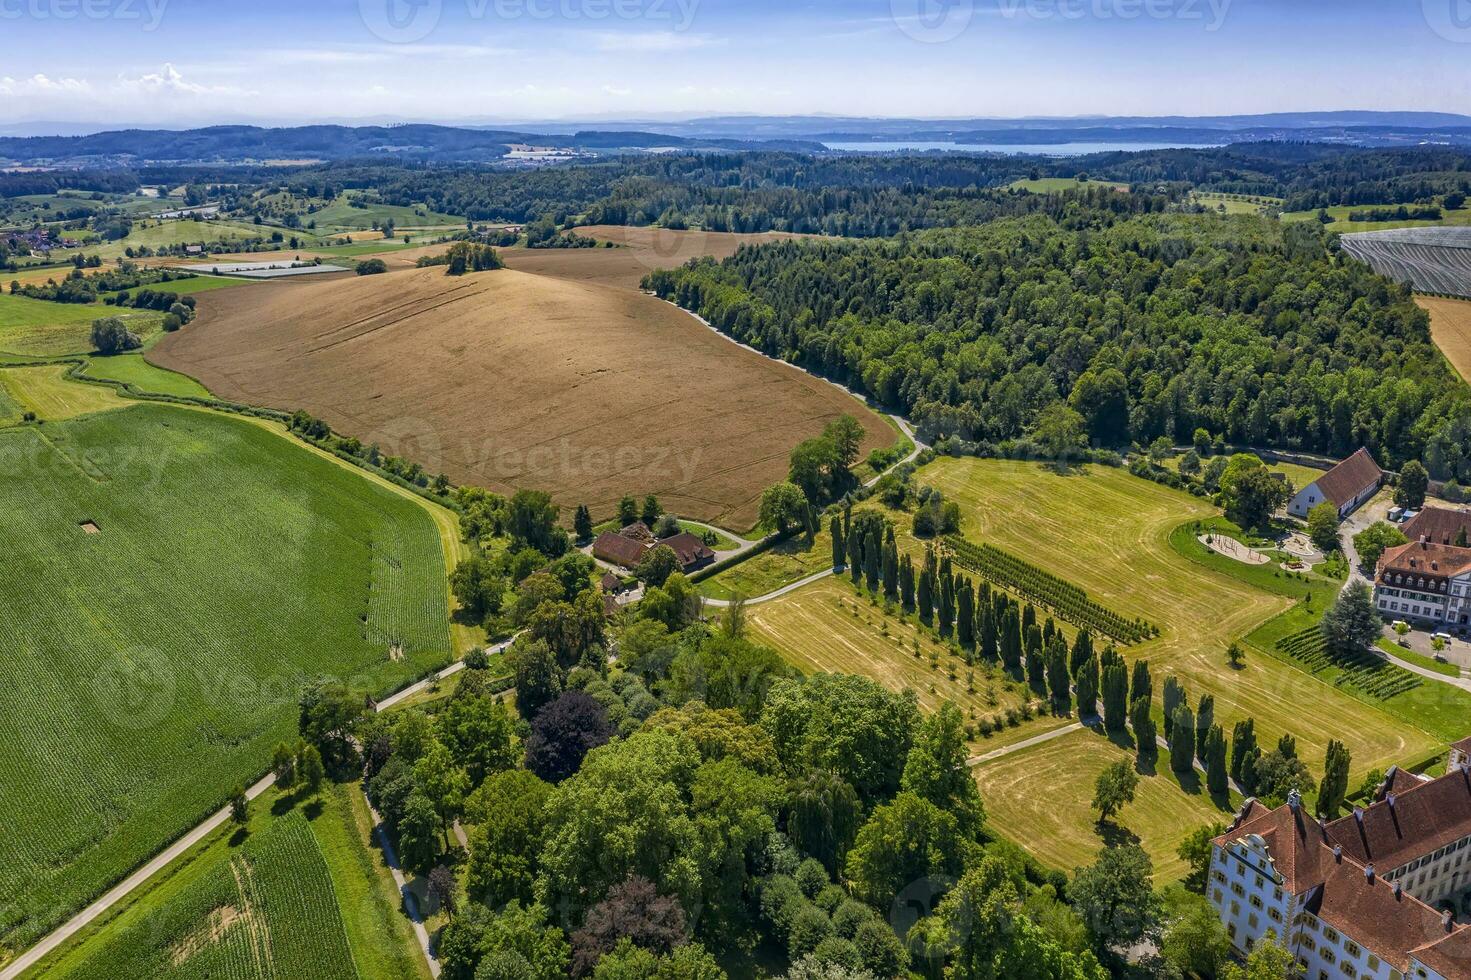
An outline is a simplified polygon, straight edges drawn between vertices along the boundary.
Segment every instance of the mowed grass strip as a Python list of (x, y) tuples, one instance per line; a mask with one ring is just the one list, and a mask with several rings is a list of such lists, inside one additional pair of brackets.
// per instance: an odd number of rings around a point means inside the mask
[(134, 405), (128, 409), (0, 432), (0, 602), (0, 642), (13, 683), (0, 691), (0, 867), (0, 944), (14, 951), (28, 944), (218, 806), (236, 786), (264, 772), (274, 743), (295, 736), (297, 696), (308, 678), (331, 674), (379, 697), (450, 661), (445, 557), (436, 524), (424, 507), (284, 438), (267, 427), (209, 412), (158, 405)]
[[(873, 604), (844, 578), (829, 577), (771, 602), (748, 606), (747, 615), (752, 632), (804, 672), (850, 673), (870, 677), (894, 691), (913, 690), (924, 710), (935, 711), (948, 701), (959, 707), (969, 724), (984, 718), (998, 719), (1032, 698), (1030, 691), (1008, 678), (999, 666), (979, 663), (969, 667), (929, 631), (919, 628), (912, 615), (905, 621)], [(1003, 729), (992, 737), (972, 739), (973, 749), (987, 751), (1068, 723), (1070, 719), (1046, 719)], [(915, 657), (916, 640), (920, 655)]]
[(1176, 553), (1168, 543), (1171, 532), (1188, 521), (1215, 516), (1215, 509), (1196, 498), (1109, 467), (1095, 466), (1061, 475), (1038, 463), (971, 459), (941, 459), (920, 471), (915, 481), (931, 484), (962, 505), (966, 538), (994, 543), (1087, 590), (1091, 597), (1129, 616), (1142, 616), (1162, 627), (1160, 638), (1125, 649), (1127, 659), (1148, 658), (1158, 687), (1171, 673), (1181, 680), (1193, 701), (1207, 691), (1216, 697), (1216, 718), (1229, 733), (1234, 721), (1252, 716), (1264, 745), (1286, 732), (1297, 736), (1303, 757), (1319, 767), (1330, 738), (1343, 741), (1351, 752), (1354, 773), (1420, 760), (1440, 745), (1436, 737), (1273, 657), (1251, 657), (1241, 670), (1226, 665), (1225, 648), (1293, 604), (1293, 598), (1254, 586)]
[(1103, 846), (1135, 840), (1149, 853), (1154, 865), (1156, 885), (1180, 878), (1189, 870), (1175, 852), (1185, 837), (1201, 825), (1217, 821), (1230, 823), (1229, 804), (1224, 810), (1188, 775), (1185, 787), (1171, 770), (1165, 752), (1149, 770), (1142, 771), (1135, 800), (1101, 829), (1091, 803), (1098, 774), (1119, 760), (1135, 761), (1134, 753), (1092, 730), (1080, 730), (976, 766), (973, 771), (985, 805), (990, 830), (1015, 842), (1047, 865), (1066, 870), (1091, 864)]
[(187, 397), (210, 398), (210, 392), (205, 387), (186, 375), (155, 366), (147, 362), (143, 354), (137, 352), (103, 357), (95, 357), (89, 360), (83, 372), (86, 377), (117, 381), (129, 384), (143, 392)]
[(0, 385), (5, 387), (13, 400), (25, 410), (33, 412), (43, 421), (61, 421), (87, 414), (127, 407), (135, 403), (121, 397), (111, 386), (83, 384), (65, 378), (72, 364), (52, 364), (30, 367), (0, 369)]

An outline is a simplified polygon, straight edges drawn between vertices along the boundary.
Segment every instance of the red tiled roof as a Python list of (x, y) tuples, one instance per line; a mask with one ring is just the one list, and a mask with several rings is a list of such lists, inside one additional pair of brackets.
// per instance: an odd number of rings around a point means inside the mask
[[(1402, 972), (1408, 971), (1411, 953), (1455, 935), (1444, 928), (1442, 914), (1402, 890), (1397, 893), (1393, 885), (1377, 875), (1370, 880), (1363, 865), (1346, 858), (1336, 862), (1329, 851), (1328, 872), (1320, 889), (1308, 897), (1307, 908), (1319, 918)], [(1445, 976), (1466, 978), (1466, 972), (1450, 972)]]
[(1471, 772), (1462, 770), (1437, 779), (1417, 783), (1401, 792), (1390, 793), (1386, 799), (1352, 815), (1330, 822), (1327, 832), (1333, 843), (1341, 844), (1347, 854), (1360, 863), (1374, 863), (1381, 873), (1387, 873), (1412, 860), (1471, 834)]
[(1429, 581), (1438, 582), (1471, 570), (1471, 548), (1461, 548), (1425, 542), (1413, 541), (1386, 550), (1381, 557), (1377, 571), (1381, 579), (1387, 573), (1401, 573), (1414, 575), (1417, 579), (1423, 577)]
[(1283, 877), (1283, 887), (1295, 894), (1301, 894), (1324, 880), (1326, 872), (1325, 862), (1332, 862), (1331, 846), (1321, 825), (1306, 816), (1300, 806), (1296, 809), (1286, 805), (1270, 810), (1255, 800), (1250, 800), (1244, 808), (1246, 818), (1214, 842), (1223, 846), (1253, 833), (1261, 837), (1272, 857), (1274, 869)]
[(1313, 481), (1325, 497), (1336, 505), (1341, 507), (1371, 486), (1379, 482), (1382, 477), (1382, 471), (1367, 450), (1361, 449)]
[(1453, 545), (1462, 529), (1466, 529), (1471, 536), (1471, 513), (1432, 506), (1427, 506), (1403, 527), (1403, 532), (1410, 541), (1417, 542), (1423, 536), (1433, 543), (1448, 545)]
[(681, 567), (687, 569), (697, 564), (713, 559), (714, 553), (700, 538), (689, 532), (682, 533), (660, 540), (658, 544), (672, 548), (679, 560)]
[(1457, 750), (1466, 755), (1471, 755), (1471, 736), (1458, 742), (1452, 744), (1452, 748)]
[(629, 568), (636, 568), (642, 561), (648, 547), (638, 541), (616, 532), (609, 531), (601, 533), (593, 544), (593, 556), (607, 562)]
[(1413, 955), (1424, 964), (1447, 978), (1471, 978), (1471, 928), (1458, 928), (1436, 940), (1412, 951)]

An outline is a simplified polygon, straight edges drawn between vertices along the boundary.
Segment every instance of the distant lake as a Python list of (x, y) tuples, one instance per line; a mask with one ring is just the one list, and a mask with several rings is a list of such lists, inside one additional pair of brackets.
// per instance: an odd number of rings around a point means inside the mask
[(829, 142), (824, 144), (828, 149), (843, 152), (911, 152), (940, 151), (1061, 156), (1069, 156), (1108, 152), (1131, 152), (1179, 148), (1199, 149), (1215, 147), (1223, 144), (1076, 142), (1037, 144), (971, 144), (951, 142), (905, 141), (884, 142), (880, 141), (859, 142)]

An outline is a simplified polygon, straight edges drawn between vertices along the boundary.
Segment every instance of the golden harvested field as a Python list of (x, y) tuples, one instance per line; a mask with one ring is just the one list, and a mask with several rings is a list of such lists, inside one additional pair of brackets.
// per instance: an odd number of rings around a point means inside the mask
[[(957, 705), (970, 723), (988, 717), (995, 719), (1031, 698), (1026, 686), (1012, 681), (997, 666), (981, 663), (968, 667), (931, 633), (918, 630), (913, 614), (902, 620), (868, 601), (866, 591), (860, 595), (845, 576), (824, 579), (775, 601), (747, 606), (748, 623), (755, 636), (779, 650), (787, 660), (806, 673), (831, 672), (867, 675), (896, 691), (912, 688), (925, 711), (938, 710), (946, 701)], [(981, 753), (1069, 722), (1050, 718), (1019, 728), (1008, 728), (992, 737), (973, 740), (972, 747)], [(919, 641), (919, 657), (915, 656), (915, 640)]]
[(1432, 338), (1462, 378), (1471, 379), (1471, 301), (1427, 296), (1416, 296), (1416, 302), (1430, 313)]
[(840, 390), (794, 369), (743, 350), (674, 307), (629, 289), (506, 270), (454, 278), (434, 267), (312, 282), (265, 283), (201, 294), (199, 319), (163, 340), (147, 355), (152, 363), (193, 376), (223, 398), (291, 410), (302, 408), (328, 421), (336, 430), (419, 462), (430, 472), (504, 492), (525, 487), (548, 489), (566, 507), (586, 502), (599, 519), (610, 516), (622, 494), (654, 492), (671, 511), (743, 530), (755, 523), (761, 490), (785, 477), (790, 448), (845, 411), (858, 417), (868, 432), (862, 452), (894, 441), (886, 421)]
[(1179, 845), (1196, 827), (1217, 821), (1229, 824), (1232, 814), (1220, 808), (1194, 779), (1185, 787), (1169, 768), (1167, 755), (1162, 753), (1153, 773), (1142, 771), (1135, 799), (1100, 830), (1091, 803), (1097, 775), (1116, 761), (1134, 759), (1134, 753), (1095, 731), (1080, 730), (976, 766), (973, 771), (985, 805), (990, 827), (1025, 849), (1047, 865), (1067, 870), (1091, 864), (1102, 846), (1136, 839), (1152, 858), (1157, 885), (1185, 876), (1189, 868), (1175, 853)]
[(636, 289), (644, 276), (657, 269), (677, 267), (692, 259), (704, 256), (723, 259), (733, 255), (740, 246), (798, 237), (787, 233), (744, 234), (697, 231), (676, 231), (662, 228), (595, 225), (573, 229), (579, 236), (613, 242), (617, 248), (551, 249), (510, 248), (500, 251), (509, 268), (541, 275)]

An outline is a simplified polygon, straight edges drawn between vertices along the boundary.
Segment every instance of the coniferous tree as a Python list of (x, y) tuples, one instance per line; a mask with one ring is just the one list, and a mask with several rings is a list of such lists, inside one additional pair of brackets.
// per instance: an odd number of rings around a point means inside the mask
[(1037, 615), (1036, 610), (1032, 603), (1028, 602), (1023, 609), (1022, 618), (1022, 628), (1024, 633), (1037, 623)]
[(934, 571), (927, 565), (920, 572), (917, 588), (917, 599), (919, 620), (928, 627), (933, 624), (934, 600)]
[[(974, 593), (969, 580), (963, 577), (957, 577), (957, 619), (956, 626), (958, 642), (962, 648), (969, 651), (975, 648)], [(971, 654), (967, 654), (968, 660)]]
[(1133, 667), (1131, 685), (1129, 693), (1130, 704), (1141, 698), (1152, 701), (1152, 680), (1148, 660), (1136, 660)]
[(1207, 735), (1214, 724), (1214, 696), (1208, 693), (1201, 696), (1196, 712), (1196, 749), (1200, 760), (1203, 764), (1207, 761), (1205, 756)]
[(947, 637), (951, 634), (954, 621), (955, 609), (955, 590), (953, 576), (947, 572), (948, 558), (942, 563), (939, 579), (938, 615), (939, 631), (942, 637)]
[(1233, 730), (1230, 759), (1230, 776), (1239, 783), (1243, 784), (1243, 764), (1246, 757), (1256, 752), (1257, 748), (1253, 719), (1248, 718), (1235, 724)]
[(841, 568), (845, 565), (847, 556), (843, 525), (839, 516), (835, 514), (830, 520), (830, 533), (832, 540), (832, 557), (834, 570)]
[(1046, 694), (1046, 668), (1040, 628), (1034, 623), (1024, 629), (1024, 641), (1025, 660), (1027, 679), (1032, 688), (1040, 694)]
[(1242, 758), (1240, 774), (1236, 779), (1243, 793), (1250, 795), (1256, 792), (1258, 781), (1257, 770), (1262, 754), (1259, 747), (1253, 746), (1249, 752), (1244, 753)]
[(981, 657), (989, 662), (995, 662), (999, 657), (999, 643), (1000, 621), (995, 614), (995, 608), (988, 595), (978, 598), (978, 636)]
[(1090, 630), (1084, 629), (1079, 631), (1074, 641), (1070, 654), (1070, 670), (1075, 675), (1081, 666), (1089, 660), (1094, 654)]
[(1046, 683), (1055, 711), (1059, 714), (1065, 714), (1071, 707), (1070, 675), (1068, 669), (1068, 647), (1061, 634), (1057, 632), (1048, 648), (1046, 659)]
[(1206, 783), (1210, 794), (1218, 796), (1224, 795), (1228, 790), (1227, 753), (1225, 735), (1220, 725), (1213, 724), (1205, 736), (1205, 747), (1201, 753), (1203, 763), (1206, 769)]
[(593, 537), (593, 523), (587, 505), (578, 505), (574, 520), (574, 533), (578, 541), (587, 541)]
[(1157, 750), (1155, 725), (1150, 712), (1150, 701), (1141, 697), (1132, 702), (1130, 710), (1130, 721), (1136, 744), (1136, 752), (1141, 759), (1151, 758), (1156, 754)]
[(864, 571), (867, 589), (871, 593), (877, 593), (880, 585), (882, 561), (882, 547), (880, 533), (878, 528), (873, 528), (864, 543)]
[(909, 555), (905, 553), (900, 560), (899, 574), (900, 599), (902, 607), (906, 610), (913, 610), (916, 606), (916, 585), (913, 564)]
[[(1100, 663), (1101, 667), (1106, 669), (1109, 665), (1114, 664), (1126, 667), (1125, 661), (1114, 646), (1110, 644), (1104, 650), (1100, 657)], [(1127, 688), (1127, 668), (1125, 675)]]
[(1100, 668), (1097, 656), (1090, 652), (1088, 659), (1081, 664), (1075, 676), (1076, 694), (1079, 716), (1083, 717), (1096, 715), (1098, 711), (1098, 696), (1100, 681)]
[(1350, 754), (1342, 742), (1330, 739), (1327, 749), (1323, 776), (1318, 795), (1318, 815), (1327, 819), (1335, 819), (1343, 805), (1348, 786), (1350, 763)]
[(883, 595), (892, 602), (899, 598), (899, 557), (892, 527), (889, 527), (883, 552), (882, 571)]
[(856, 585), (859, 581), (863, 573), (863, 544), (862, 535), (854, 528), (850, 522), (846, 536), (847, 552), (847, 563), (851, 581)]
[[(1178, 710), (1187, 700), (1185, 690), (1176, 677), (1170, 676), (1164, 682), (1162, 698), (1162, 704), (1164, 723), (1164, 735), (1167, 740), (1173, 740), (1173, 724)], [(1192, 747), (1194, 737), (1192, 732)]]
[(1020, 631), (1020, 614), (1015, 604), (1011, 604), (1006, 609), (1001, 620), (1000, 641), (1000, 655), (1003, 665), (1015, 677), (1020, 677), (1022, 669), (1022, 643)]
[(1194, 716), (1188, 704), (1182, 701), (1175, 712), (1171, 729), (1172, 735), (1167, 733), (1170, 749), (1172, 769), (1178, 773), (1187, 773), (1193, 769), (1195, 758), (1195, 733)]
[(1042, 633), (1044, 646), (1050, 646), (1051, 641), (1056, 630), (1056, 626), (1053, 618), (1049, 616), (1044, 622), (1042, 629)]
[(1114, 662), (1102, 669), (1101, 680), (1104, 724), (1108, 732), (1115, 733), (1123, 732), (1126, 727), (1128, 704), (1128, 678), (1126, 668), (1122, 663)]

